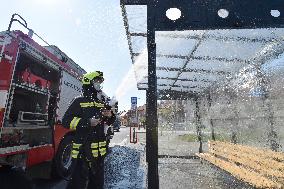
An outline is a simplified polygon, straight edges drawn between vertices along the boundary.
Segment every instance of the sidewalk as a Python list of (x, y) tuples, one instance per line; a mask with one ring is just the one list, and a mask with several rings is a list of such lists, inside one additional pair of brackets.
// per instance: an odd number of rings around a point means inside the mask
[(252, 189), (254, 188), (236, 179), (229, 174), (210, 164), (199, 159), (195, 159), (167, 158), (159, 158), (159, 181), (160, 189), (232, 189)]
[[(178, 132), (166, 131), (161, 134), (160, 131), (158, 136), (159, 148), (159, 153), (158, 151), (160, 157), (165, 157), (169, 156), (171, 158), (159, 158), (159, 177), (160, 189), (227, 189), (231, 188), (238, 189), (251, 189), (254, 188), (236, 179), (232, 176), (226, 172), (205, 161), (198, 159), (200, 158), (192, 159), (195, 157), (195, 153), (198, 153), (199, 147), (199, 142), (188, 142), (180, 140), (179, 136), (190, 133), (191, 132)], [(141, 132), (138, 135), (138, 141), (145, 141), (145, 133)], [(203, 143), (203, 150), (206, 151), (208, 150), (207, 143)]]

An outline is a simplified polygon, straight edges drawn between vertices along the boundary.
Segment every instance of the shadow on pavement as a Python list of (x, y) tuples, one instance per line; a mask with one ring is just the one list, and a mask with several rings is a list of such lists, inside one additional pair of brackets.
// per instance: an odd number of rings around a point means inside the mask
[(20, 170), (12, 169), (9, 167), (4, 167), (0, 169), (0, 188), (3, 189), (65, 189), (67, 184), (67, 181), (60, 179), (43, 179), (39, 178), (31, 179), (24, 171)]
[(33, 179), (34, 187), (33, 189), (65, 189), (67, 185), (67, 181), (60, 179)]
[(9, 167), (2, 167), (0, 170), (0, 181), (1, 189), (31, 189), (33, 188), (33, 184), (31, 179), (26, 176), (24, 172), (20, 170), (12, 169)]

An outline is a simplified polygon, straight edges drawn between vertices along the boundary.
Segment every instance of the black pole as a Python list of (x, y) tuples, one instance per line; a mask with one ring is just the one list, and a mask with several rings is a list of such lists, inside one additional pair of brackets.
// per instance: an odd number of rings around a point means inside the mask
[(203, 152), (202, 145), (202, 137), (201, 128), (200, 113), (200, 107), (199, 102), (200, 98), (199, 97), (195, 97), (196, 108), (195, 110), (196, 126), (197, 135), (199, 143), (199, 153), (202, 153)]
[[(214, 127), (213, 122), (213, 120), (210, 115), (210, 122), (211, 134), (211, 138), (214, 142), (216, 140), (215, 135)], [(208, 102), (208, 107), (209, 105), (208, 110), (208, 114), (211, 109), (212, 101), (211, 95), (211, 91), (209, 91), (208, 96), (208, 100), (207, 98)]]
[(264, 74), (260, 66), (256, 66), (257, 74), (257, 76), (259, 80), (259, 84), (263, 92), (263, 94), (261, 98), (268, 114), (268, 121), (269, 125), (268, 134), (268, 140), (270, 147), (270, 149), (274, 151), (278, 151), (280, 146), (278, 142), (277, 143), (278, 137), (278, 135), (275, 128), (275, 122), (273, 108), (271, 102), (269, 98), (270, 94), (270, 82), (268, 78)]
[(154, 0), (149, 0), (147, 8), (147, 37), (148, 59), (148, 88), (146, 92), (147, 111), (146, 112), (146, 159), (148, 163), (148, 189), (159, 189), (158, 162), (158, 130), (157, 107), (157, 89), (156, 66), (156, 50), (155, 35), (154, 4)]
[[(234, 117), (232, 121), (232, 135), (231, 142), (235, 144), (239, 143), (238, 142), (238, 132), (239, 118), (239, 114), (238, 112), (236, 103), (233, 104), (234, 111), (233, 109), (234, 115)], [(237, 99), (234, 94), (234, 98), (233, 96), (232, 98), (235, 102)]]

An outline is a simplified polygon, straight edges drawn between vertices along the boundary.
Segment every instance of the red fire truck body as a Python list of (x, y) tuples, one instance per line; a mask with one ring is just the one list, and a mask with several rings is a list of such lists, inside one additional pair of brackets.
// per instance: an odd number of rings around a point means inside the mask
[(21, 167), (30, 167), (37, 164), (48, 161), (53, 161), (54, 166), (61, 175), (66, 175), (70, 168), (71, 162), (70, 152), (71, 152), (72, 131), (62, 127), (61, 122), (63, 116), (69, 104), (73, 98), (81, 94), (81, 85), (80, 78), (86, 72), (74, 62), (56, 46), (41, 46), (27, 35), (19, 31), (6, 31), (0, 33), (0, 166), (7, 165)]

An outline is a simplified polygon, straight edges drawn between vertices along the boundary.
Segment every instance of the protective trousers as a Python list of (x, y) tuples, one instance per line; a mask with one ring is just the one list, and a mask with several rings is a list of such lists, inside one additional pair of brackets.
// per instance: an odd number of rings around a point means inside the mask
[(86, 189), (84, 188), (91, 189), (103, 189), (104, 187), (104, 158), (102, 157), (98, 157), (96, 162), (89, 162), (88, 160), (81, 158), (77, 158), (75, 161), (76, 163), (73, 174), (72, 173), (72, 178), (68, 184), (67, 189)]
[(87, 189), (103, 189), (104, 183), (104, 158), (106, 154), (106, 144), (105, 137), (101, 131), (101, 129), (97, 129), (94, 133), (95, 134), (91, 136), (89, 140), (87, 136), (85, 142), (79, 134), (75, 136), (72, 149), (72, 156), (75, 166), (72, 175), (71, 180), (68, 184), (67, 189), (85, 189), (87, 185)]

